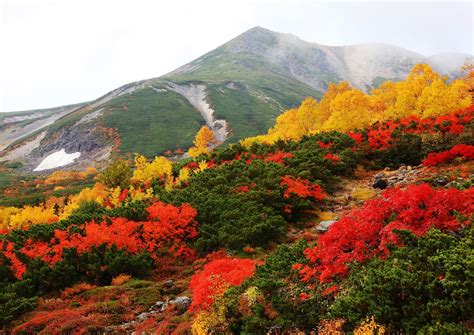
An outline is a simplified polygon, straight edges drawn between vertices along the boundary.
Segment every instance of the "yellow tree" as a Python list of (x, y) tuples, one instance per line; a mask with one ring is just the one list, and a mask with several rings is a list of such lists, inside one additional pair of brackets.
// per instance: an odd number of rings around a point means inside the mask
[(343, 93), (352, 89), (349, 83), (344, 81), (337, 83), (329, 83), (328, 88), (320, 102), (318, 108), (318, 124), (323, 124), (330, 117), (331, 113), (330, 105), (333, 100), (339, 95)]
[(466, 84), (468, 88), (468, 92), (470, 93), (471, 97), (471, 102), (472, 104), (472, 99), (474, 99), (474, 63), (468, 61), (463, 65), (462, 69), (466, 74), (464, 78), (463, 79)]
[(298, 133), (296, 127), (296, 121), (297, 109), (295, 108), (287, 111), (283, 113), (277, 117), (275, 126), (269, 130), (267, 140), (269, 142), (273, 142), (279, 139), (286, 140), (296, 139), (298, 137)]
[(141, 155), (137, 154), (135, 156), (135, 170), (133, 174), (132, 180), (139, 182), (144, 183), (153, 179), (162, 177), (166, 179), (172, 177), (172, 165), (170, 161), (164, 157), (160, 156), (155, 158), (152, 162), (148, 163), (147, 158)]
[(372, 90), (370, 96), (369, 95), (371, 109), (373, 114), (372, 117), (374, 121), (382, 120), (386, 119), (387, 115), (387, 111), (394, 107), (396, 103), (397, 99), (397, 84), (391, 81), (387, 81), (383, 83), (378, 87)]
[(443, 80), (440, 75), (435, 72), (426, 64), (417, 64), (411, 70), (406, 80), (396, 83), (396, 89), (397, 97), (395, 103), (387, 109), (386, 116), (388, 118), (399, 118), (411, 115), (416, 115), (421, 116), (423, 112), (419, 110), (418, 100), (422, 95), (424, 90), (431, 85), (436, 82)]
[(359, 90), (355, 89), (350, 90), (337, 95), (330, 105), (330, 116), (323, 126), (323, 130), (335, 130), (345, 132), (354, 129), (363, 128), (371, 124), (372, 118), (370, 110), (370, 101), (368, 96)]
[(449, 85), (440, 79), (432, 83), (424, 89), (416, 104), (416, 111), (420, 116), (425, 117), (443, 115), (455, 110), (468, 106), (471, 101), (471, 97), (469, 93), (467, 84), (461, 80), (457, 80)]
[(188, 154), (192, 157), (196, 157), (202, 154), (209, 154), (209, 149), (210, 145), (216, 143), (215, 135), (207, 126), (203, 126), (198, 132), (194, 140), (194, 146), (189, 149)]
[(309, 134), (315, 132), (317, 128), (321, 123), (319, 119), (319, 107), (318, 103), (315, 99), (311, 97), (307, 97), (301, 104), (296, 113), (296, 126), (298, 130), (298, 136), (301, 137)]

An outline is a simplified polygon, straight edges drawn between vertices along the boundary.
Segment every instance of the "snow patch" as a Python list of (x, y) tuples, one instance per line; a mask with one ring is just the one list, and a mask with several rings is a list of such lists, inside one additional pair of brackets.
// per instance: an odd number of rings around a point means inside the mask
[(76, 152), (69, 154), (63, 149), (53, 153), (44, 158), (40, 164), (33, 171), (41, 171), (45, 170), (52, 169), (63, 166), (73, 163), (75, 159), (79, 158), (81, 154), (80, 152)]

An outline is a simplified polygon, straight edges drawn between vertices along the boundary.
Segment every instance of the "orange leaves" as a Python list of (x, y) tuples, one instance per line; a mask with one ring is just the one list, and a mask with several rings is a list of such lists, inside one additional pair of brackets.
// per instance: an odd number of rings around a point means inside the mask
[(203, 126), (196, 135), (194, 142), (194, 146), (190, 148), (188, 152), (191, 157), (196, 157), (202, 154), (209, 154), (209, 147), (217, 142), (216, 141), (213, 131), (206, 126)]
[(310, 184), (309, 181), (299, 178), (295, 179), (290, 176), (283, 176), (282, 180), (280, 185), (287, 187), (284, 192), (284, 197), (289, 198), (294, 195), (302, 198), (306, 198), (310, 197), (316, 200), (323, 200), (326, 196), (320, 186), (316, 184)]

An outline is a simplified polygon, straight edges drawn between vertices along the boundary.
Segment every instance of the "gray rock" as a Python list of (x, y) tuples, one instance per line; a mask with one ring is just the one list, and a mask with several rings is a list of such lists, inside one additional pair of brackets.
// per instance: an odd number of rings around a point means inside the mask
[(161, 301), (156, 302), (152, 307), (150, 307), (149, 311), (161, 311), (159, 312), (163, 311), (165, 304), (165, 302)]
[(142, 321), (147, 320), (150, 314), (151, 313), (144, 312), (142, 313), (137, 316), (137, 320)]
[(169, 288), (170, 288), (174, 286), (174, 282), (171, 278), (170, 280), (165, 281), (163, 285), (164, 287)]
[(172, 304), (176, 305), (178, 312), (183, 313), (188, 309), (191, 303), (191, 298), (184, 296), (180, 297), (178, 297), (174, 300), (169, 301), (169, 305), (173, 305)]
[(449, 181), (448, 180), (446, 177), (439, 177), (434, 180), (435, 185), (439, 186), (443, 186), (447, 185)]
[(319, 232), (326, 232), (333, 223), (337, 222), (337, 220), (324, 220), (326, 221), (321, 221), (316, 227), (316, 231)]

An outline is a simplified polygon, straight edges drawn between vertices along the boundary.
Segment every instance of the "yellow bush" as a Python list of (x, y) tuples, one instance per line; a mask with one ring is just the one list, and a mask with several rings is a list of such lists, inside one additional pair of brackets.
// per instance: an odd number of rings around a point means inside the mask
[(150, 164), (147, 160), (143, 155), (136, 154), (135, 159), (135, 170), (132, 179), (138, 182), (143, 183), (151, 181), (152, 179), (161, 177), (168, 178), (172, 175), (172, 165), (170, 161), (164, 157), (159, 156), (154, 159)]
[(386, 331), (385, 327), (376, 323), (374, 317), (369, 318), (365, 321), (360, 324), (354, 331), (354, 335), (381, 335), (386, 333)]

